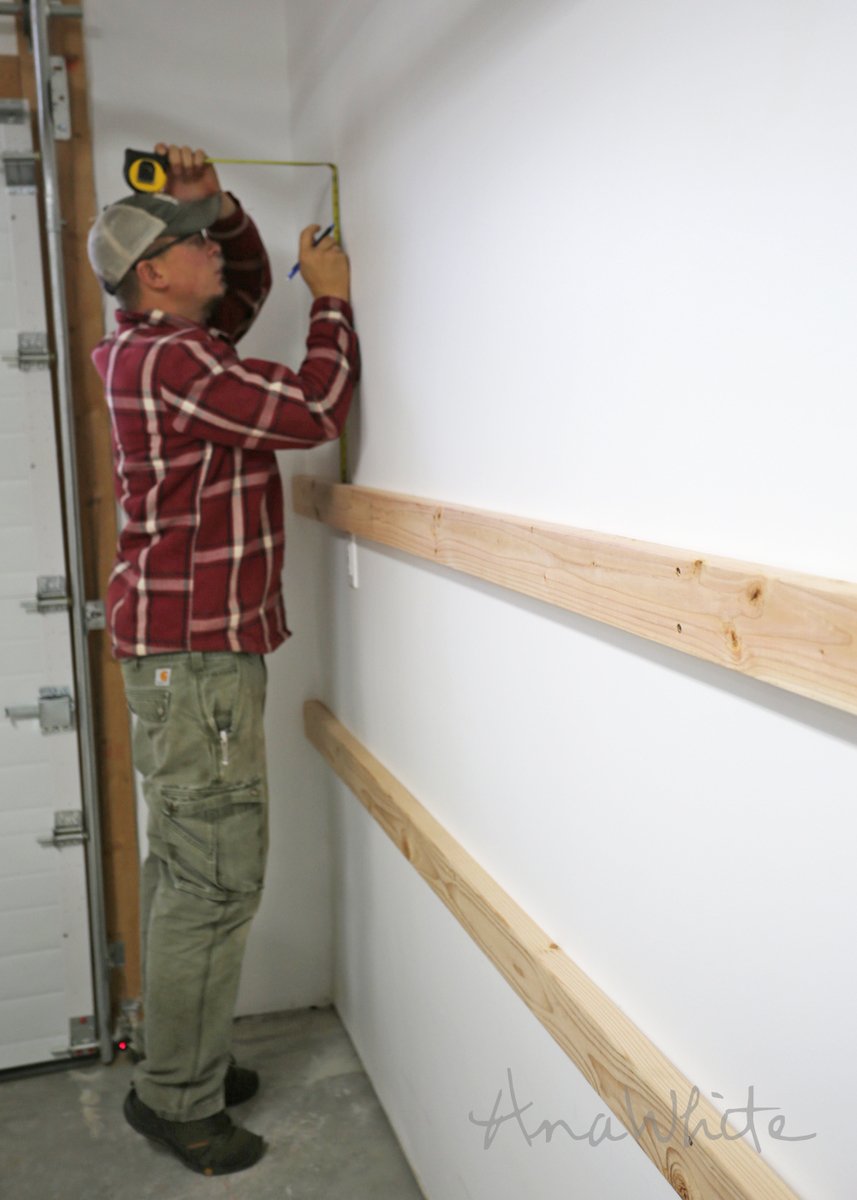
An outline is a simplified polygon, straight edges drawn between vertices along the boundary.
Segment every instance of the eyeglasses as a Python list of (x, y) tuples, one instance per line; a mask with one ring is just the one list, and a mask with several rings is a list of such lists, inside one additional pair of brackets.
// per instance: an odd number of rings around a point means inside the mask
[(195, 231), (195, 232), (175, 237), (166, 242), (166, 244), (159, 246), (153, 250), (148, 251), (138, 257), (133, 265), (139, 262), (154, 258), (164, 253), (176, 245), (183, 242), (191, 242), (198, 248), (203, 248), (209, 240), (205, 231)]

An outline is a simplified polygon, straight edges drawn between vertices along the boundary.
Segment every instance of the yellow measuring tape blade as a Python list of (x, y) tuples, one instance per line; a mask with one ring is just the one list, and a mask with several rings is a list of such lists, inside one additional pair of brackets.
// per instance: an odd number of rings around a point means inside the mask
[(338, 168), (335, 163), (322, 161), (286, 160), (254, 159), (211, 157), (204, 160), (208, 163), (214, 164), (280, 166), (303, 167), (325, 167), (331, 170), (332, 176), (332, 210), (334, 229), (334, 235), (337, 241), (341, 241), (341, 235)]

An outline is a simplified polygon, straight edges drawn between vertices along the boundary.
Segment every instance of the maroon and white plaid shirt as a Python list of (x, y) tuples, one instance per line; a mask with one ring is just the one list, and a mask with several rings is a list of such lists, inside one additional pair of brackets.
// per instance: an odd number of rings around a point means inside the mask
[(241, 209), (208, 231), (222, 246), (228, 290), (207, 327), (156, 310), (143, 313), (118, 312), (118, 329), (97, 345), (92, 358), (102, 378), (111, 414), (117, 496), (127, 518), (120, 534), (116, 562), (108, 586), (107, 613), (115, 655), (120, 658), (178, 651), (270, 652), (289, 636), (281, 590), (284, 543), (283, 496), (274, 450), (310, 447), (336, 438), (342, 430), (359, 370), (359, 352), (349, 304), (336, 298), (317, 298), (312, 305), (306, 357), (297, 373), (277, 362), (238, 358), (233, 344), (250, 326), (271, 287), (269, 261), (254, 223)]

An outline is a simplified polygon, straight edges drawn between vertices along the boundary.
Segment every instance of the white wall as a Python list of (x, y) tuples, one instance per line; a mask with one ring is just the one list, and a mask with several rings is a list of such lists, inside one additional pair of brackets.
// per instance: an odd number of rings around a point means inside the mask
[[(109, 0), (87, 0), (85, 25), (92, 107), (98, 201), (103, 205), (128, 192), (121, 175), (125, 147), (150, 148), (158, 139), (201, 146), (216, 157), (292, 159), (286, 116), (284, 12), (280, 0), (257, 0), (251, 5), (216, 4), (206, 0), (149, 0), (144, 4), (117, 4)], [(329, 590), (317, 549), (301, 523), (287, 521), (286, 602), (293, 638), (269, 660), (270, 684), (267, 722), (271, 800), (271, 850), (265, 897), (251, 933), (239, 1000), (240, 1013), (273, 1011), (327, 1001), (331, 988), (331, 904), (328, 787), (324, 766), (302, 737), (301, 708), (304, 699), (325, 690), (326, 669), (325, 596)], [(220, 167), (221, 183), (241, 197), (261, 228), (272, 257), (276, 285), (257, 325), (242, 343), (242, 352), (297, 363), (301, 358), (311, 297), (299, 278), (290, 283), (285, 278), (296, 257), (298, 229), (324, 217), (329, 210), (329, 173), (277, 167)], [(284, 483), (295, 469), (337, 474), (337, 447), (280, 455)]]
[[(315, 5), (285, 0), (293, 151), (337, 159), (364, 364), (355, 482), (843, 578), (857, 578), (853, 525), (857, 166), (849, 149), (857, 96), (857, 11), (848, 0), (648, 0), (346, 0)], [(380, 548), (360, 548), (360, 590), (347, 588), (344, 542), (318, 526), (309, 540), (328, 551), (334, 576), (334, 682), (326, 698), (338, 715), (677, 1064), (722, 1107), (773, 1105), (787, 1116), (786, 1135), (818, 1133), (808, 1142), (774, 1142), (758, 1116), (763, 1154), (802, 1196), (843, 1200), (853, 1194), (849, 1117), (855, 1038), (854, 720), (844, 714)], [(510, 1122), (487, 1149), (467, 1113), (487, 1116), (510, 1068), (530, 1126), (562, 1118), (584, 1133), (604, 1106), (348, 793), (337, 787), (337, 1004), (415, 1168), (432, 1200), (673, 1195), (630, 1141), (593, 1148), (562, 1137), (529, 1147)]]

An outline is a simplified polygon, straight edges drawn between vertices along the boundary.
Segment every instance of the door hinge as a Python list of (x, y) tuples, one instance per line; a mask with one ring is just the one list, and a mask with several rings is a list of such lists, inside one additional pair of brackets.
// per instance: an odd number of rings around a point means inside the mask
[(23, 371), (48, 369), (55, 359), (54, 353), (49, 349), (47, 332), (18, 332), (18, 349), (16, 355), (3, 355), (3, 361), (9, 365)]
[(29, 106), (27, 101), (23, 99), (14, 99), (2, 98), (0, 102), (0, 124), (24, 124), (28, 118), (29, 112)]
[(67, 582), (64, 576), (38, 576), (37, 582), (36, 600), (21, 601), (21, 606), (27, 611), (33, 613), (44, 613), (60, 611), (67, 611), (70, 607), (70, 599), (67, 593)]
[(89, 840), (89, 836), (84, 826), (83, 814), (81, 810), (61, 810), (54, 813), (54, 827), (51, 836), (37, 838), (38, 845), (47, 846), (53, 846), (57, 848), (73, 845), (83, 844)]
[(38, 720), (43, 734), (49, 734), (76, 729), (75, 708), (70, 689), (65, 687), (44, 687), (39, 689), (39, 703), (35, 705), (5, 707), (5, 714), (14, 726), (21, 720)]
[(40, 157), (38, 152), (30, 150), (4, 151), (1, 156), (7, 189), (16, 193), (25, 193), (34, 192), (36, 188), (36, 163)]

